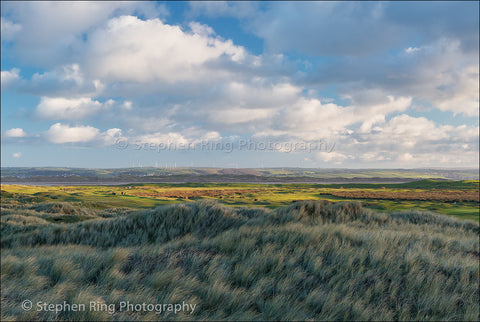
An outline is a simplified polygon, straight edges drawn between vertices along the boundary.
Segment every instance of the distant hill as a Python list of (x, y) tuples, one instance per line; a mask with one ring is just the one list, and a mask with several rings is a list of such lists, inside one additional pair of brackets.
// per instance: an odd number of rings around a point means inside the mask
[(340, 183), (349, 182), (407, 182), (421, 179), (452, 180), (474, 180), (479, 178), (478, 169), (329, 169), (283, 168), (249, 169), (199, 168), (129, 168), (107, 169), (63, 168), (45, 167), (23, 168), (8, 167), (1, 169), (1, 179), (3, 183), (14, 182), (73, 182), (77, 183), (88, 182), (96, 183), (107, 182), (212, 182), (313, 182), (323, 183), (336, 182)]

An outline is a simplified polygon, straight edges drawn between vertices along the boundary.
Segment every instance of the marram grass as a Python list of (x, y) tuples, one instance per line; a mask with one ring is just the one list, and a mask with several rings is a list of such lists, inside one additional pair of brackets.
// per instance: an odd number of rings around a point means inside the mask
[[(323, 320), (479, 320), (479, 224), (424, 212), (375, 213), (362, 207), (359, 203), (333, 203), (314, 201), (297, 202), (275, 210), (259, 208), (230, 208), (211, 201), (179, 204), (131, 213), (123, 212), (117, 216), (98, 211), (87, 210), (72, 204), (49, 204), (21, 210), (7, 209), (2, 214), (2, 250), (1, 259), (2, 304), (1, 320)], [(118, 305), (122, 300), (134, 303), (189, 303), (197, 305), (194, 312), (118, 311), (91, 311), (88, 304)], [(27, 299), (33, 302), (86, 304), (87, 310), (54, 312), (22, 309), (21, 303)], [(94, 218), (75, 223), (56, 222), (51, 217), (61, 215)]]

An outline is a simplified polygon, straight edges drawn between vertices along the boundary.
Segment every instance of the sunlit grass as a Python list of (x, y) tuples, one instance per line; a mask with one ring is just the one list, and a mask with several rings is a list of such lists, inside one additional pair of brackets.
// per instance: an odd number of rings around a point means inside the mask
[[(87, 207), (98, 209), (107, 209), (111, 207), (125, 207), (139, 209), (149, 208), (179, 202), (185, 202), (202, 199), (214, 199), (226, 205), (236, 207), (255, 207), (260, 206), (273, 209), (284, 206), (296, 200), (320, 200), (339, 201), (358, 200), (364, 202), (365, 206), (370, 208), (388, 212), (396, 210), (422, 209), (470, 220), (479, 220), (479, 209), (478, 202), (460, 202), (456, 203), (437, 200), (396, 200), (374, 199), (356, 199), (334, 196), (336, 191), (351, 191), (372, 192), (379, 191), (389, 193), (409, 192), (421, 196), (426, 191), (438, 191), (440, 196), (445, 189), (451, 191), (479, 191), (479, 180), (459, 181), (443, 181), (424, 180), (402, 184), (277, 184), (272, 185), (233, 183), (142, 184), (111, 186), (41, 186), (19, 185), (2, 185), (2, 190), (16, 195), (10, 197), (2, 192), (2, 202), (14, 202), (22, 204), (36, 202), (82, 202)], [(172, 196), (192, 193), (196, 191), (207, 194), (187, 199)], [(217, 191), (214, 196), (208, 195), (208, 191)], [(237, 190), (243, 193), (231, 193)]]

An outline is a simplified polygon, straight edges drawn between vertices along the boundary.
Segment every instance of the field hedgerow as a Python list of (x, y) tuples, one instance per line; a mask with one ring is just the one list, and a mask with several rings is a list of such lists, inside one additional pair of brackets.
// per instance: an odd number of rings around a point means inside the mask
[[(34, 208), (21, 210), (9, 209), (2, 217), (1, 281), (2, 285), (2, 320), (308, 320), (479, 320), (479, 224), (424, 212), (406, 212), (383, 214), (364, 209), (360, 203), (334, 203), (314, 201), (302, 201), (274, 210), (259, 208), (229, 208), (214, 202), (204, 201), (171, 205), (117, 216), (102, 216), (99, 212), (77, 209), (75, 205), (39, 205)], [(195, 305), (195, 310), (181, 311), (121, 310), (119, 304), (126, 301), (133, 303), (170, 304), (187, 303)], [(86, 304), (86, 310), (51, 312), (37, 309), (23, 310), (21, 304), (26, 298), (32, 302)], [(88, 216), (90, 220), (56, 223), (47, 215)], [(91, 310), (91, 303), (101, 310)]]

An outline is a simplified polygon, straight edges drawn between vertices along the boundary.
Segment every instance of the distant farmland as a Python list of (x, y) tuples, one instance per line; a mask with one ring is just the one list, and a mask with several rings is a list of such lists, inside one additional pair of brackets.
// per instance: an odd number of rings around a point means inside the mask
[(385, 212), (414, 209), (430, 211), (478, 221), (479, 191), (479, 181), (448, 181), (422, 180), (413, 182), (397, 184), (365, 184), (360, 183), (330, 184), (275, 184), (221, 183), (187, 183), (183, 184), (155, 183), (116, 185), (45, 186), (23, 185), (2, 185), (2, 202), (18, 205), (30, 203), (55, 202), (73, 202), (89, 208), (104, 209), (115, 207), (129, 208), (133, 210), (180, 202), (189, 202), (205, 199), (214, 199), (228, 206), (241, 207), (267, 207), (272, 209), (287, 205), (297, 200), (361, 201), (365, 207)]

